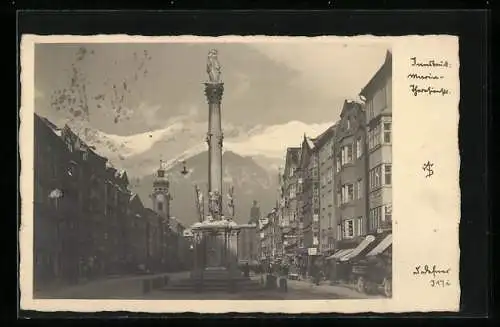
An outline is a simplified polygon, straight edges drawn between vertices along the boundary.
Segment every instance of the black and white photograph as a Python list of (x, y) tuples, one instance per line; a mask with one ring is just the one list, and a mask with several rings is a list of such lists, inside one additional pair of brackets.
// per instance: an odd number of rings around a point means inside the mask
[[(278, 43), (160, 43), (40, 44), (35, 46), (34, 205), (34, 298), (107, 299), (337, 299), (391, 297), (392, 193), (391, 108), (392, 50), (379, 44), (320, 43), (309, 45)], [(314, 56), (321, 51), (329, 56)]]
[[(25, 49), (23, 90), (22, 154), (34, 164), (23, 177), (25, 203), (21, 231), (21, 278), (23, 295), (53, 311), (80, 300), (103, 300), (96, 311), (126, 308), (144, 312), (149, 304), (158, 310), (223, 312), (237, 304), (261, 312), (260, 301), (281, 307), (273, 310), (301, 312), (309, 304), (322, 302), (323, 310), (340, 310), (344, 312), (398, 310), (412, 306), (412, 293), (419, 299), (439, 289), (443, 298), (435, 297), (427, 305), (433, 308), (451, 308), (459, 297), (458, 272), (458, 239), (454, 228), (460, 207), (453, 193), (458, 188), (454, 117), (459, 73), (453, 57), (454, 39), (410, 38), (395, 40), (368, 36), (360, 38), (240, 37), (185, 37), (147, 38), (123, 36), (60, 37), (32, 36)], [(427, 57), (424, 44), (440, 44), (448, 50), (449, 62)], [(443, 109), (423, 123), (417, 110), (430, 110), (434, 105)], [(438, 252), (433, 252), (421, 242), (445, 238)], [(437, 157), (435, 153), (447, 150), (450, 155)], [(438, 132), (454, 137), (431, 137)], [(217, 311), (208, 308), (221, 300)]]

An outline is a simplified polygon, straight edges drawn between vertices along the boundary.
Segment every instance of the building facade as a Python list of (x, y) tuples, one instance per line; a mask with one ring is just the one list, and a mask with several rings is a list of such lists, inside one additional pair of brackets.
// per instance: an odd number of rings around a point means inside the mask
[(297, 248), (302, 246), (299, 242), (298, 192), (298, 182), (300, 158), (300, 154), (301, 148), (297, 147), (292, 147), (287, 149), (284, 169), (282, 179), (282, 201), (283, 205), (282, 214), (282, 224), (283, 222), (282, 232), (284, 252), (287, 257), (293, 257)]
[(316, 139), (315, 144), (318, 153), (319, 163), (320, 189), (320, 210), (319, 225), (320, 229), (319, 250), (322, 254), (326, 254), (334, 249), (335, 241), (335, 231), (336, 227), (335, 206), (334, 167), (334, 147), (336, 124), (329, 128)]
[(381, 67), (361, 92), (361, 95), (365, 97), (366, 107), (366, 123), (368, 136), (369, 176), (368, 194), (369, 200), (369, 216), (367, 229), (371, 232), (392, 229), (392, 54), (387, 51), (385, 61)]
[[(137, 271), (138, 267), (160, 271), (165, 269), (159, 261), (168, 261), (167, 255), (163, 250), (168, 239), (161, 233), (166, 229), (165, 208), (159, 212), (145, 208), (139, 198), (130, 193), (127, 172), (118, 170), (111, 165), (107, 159), (97, 154), (94, 148), (86, 144), (67, 126), (59, 128), (46, 119), (35, 114), (34, 121), (34, 282), (35, 291), (53, 281), (75, 283), (82, 279), (88, 279), (108, 275), (126, 274)], [(178, 226), (169, 238), (175, 239), (176, 245), (172, 247), (178, 256), (184, 257), (189, 248), (184, 239), (177, 237), (182, 232), (182, 228)]]
[(362, 237), (366, 235), (367, 231), (367, 201), (366, 197), (367, 171), (366, 136), (365, 119), (365, 115), (362, 104), (354, 101), (345, 101), (342, 110), (338, 124), (335, 140), (334, 154), (335, 156), (335, 174), (334, 178), (336, 197), (336, 218), (337, 216), (336, 236), (338, 248), (352, 247), (361, 241)]
[(310, 269), (319, 251), (319, 242), (320, 232), (319, 219), (320, 207), (319, 158), (319, 154), (318, 150), (314, 144), (315, 140), (304, 135), (301, 150), (300, 161), (299, 178), (298, 182), (299, 186), (299, 238), (302, 242), (303, 246), (298, 248), (298, 257), (299, 265), (306, 267)]

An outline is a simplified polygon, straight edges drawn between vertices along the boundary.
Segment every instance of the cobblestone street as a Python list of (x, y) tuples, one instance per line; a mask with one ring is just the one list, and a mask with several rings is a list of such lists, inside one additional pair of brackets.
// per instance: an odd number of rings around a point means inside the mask
[[(288, 280), (288, 291), (286, 292), (279, 290), (262, 290), (232, 293), (224, 292), (215, 292), (197, 293), (188, 291), (180, 292), (172, 292), (161, 290), (154, 290), (148, 293), (143, 292), (142, 283), (144, 279), (160, 277), (168, 275), (171, 283), (179, 279), (188, 277), (189, 272), (176, 273), (142, 276), (122, 277), (118, 277), (88, 282), (84, 284), (60, 288), (56, 290), (41, 292), (36, 296), (37, 298), (54, 299), (58, 298), (73, 299), (132, 299), (155, 300), (264, 300), (338, 299), (353, 299), (384, 298), (381, 296), (367, 295), (358, 292), (346, 286), (330, 285), (326, 282), (323, 282), (319, 285), (315, 285), (308, 281), (304, 281)], [(260, 281), (260, 276), (252, 276), (253, 280)]]

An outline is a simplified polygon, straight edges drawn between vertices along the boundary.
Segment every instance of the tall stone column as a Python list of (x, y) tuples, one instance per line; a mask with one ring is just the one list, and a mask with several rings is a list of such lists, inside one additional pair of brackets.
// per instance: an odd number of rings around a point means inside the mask
[(222, 83), (205, 83), (205, 94), (207, 98), (209, 109), (209, 123), (207, 136), (206, 140), (209, 148), (209, 173), (208, 171), (209, 201), (210, 215), (217, 220), (221, 220), (222, 206), (222, 158), (223, 136), (221, 125), (221, 102), (224, 88)]

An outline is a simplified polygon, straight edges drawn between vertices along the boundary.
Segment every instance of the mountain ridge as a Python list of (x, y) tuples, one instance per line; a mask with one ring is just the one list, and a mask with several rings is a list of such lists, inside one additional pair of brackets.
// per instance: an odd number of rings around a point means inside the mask
[[(224, 213), (228, 216), (227, 195), (230, 187), (234, 186), (235, 221), (239, 223), (247, 223), (252, 205), (253, 199), (259, 203), (263, 212), (270, 211), (276, 202), (278, 184), (275, 176), (260, 166), (250, 157), (244, 157), (231, 151), (226, 151), (223, 155), (223, 201)], [(181, 174), (183, 167), (182, 163), (176, 164), (167, 171), (170, 182), (170, 190), (172, 195), (171, 214), (184, 224), (188, 226), (197, 221), (198, 217), (195, 207), (195, 185), (199, 186), (206, 200), (207, 191), (208, 159), (208, 150), (191, 158), (186, 167), (189, 173), (186, 177)], [(146, 207), (153, 207), (149, 195), (152, 190), (154, 174), (139, 178), (131, 178), (131, 190), (143, 200)], [(205, 213), (209, 212), (205, 200)]]

